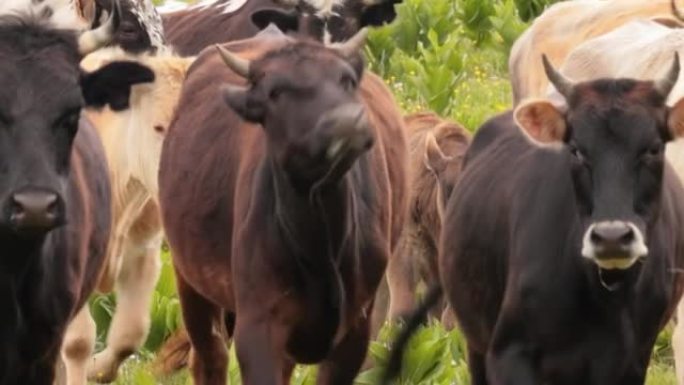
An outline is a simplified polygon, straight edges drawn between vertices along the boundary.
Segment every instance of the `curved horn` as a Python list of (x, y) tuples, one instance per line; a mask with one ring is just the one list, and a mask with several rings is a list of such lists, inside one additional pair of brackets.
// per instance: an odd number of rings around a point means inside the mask
[(549, 80), (563, 97), (567, 100), (571, 98), (574, 88), (574, 83), (565, 77), (553, 67), (544, 53), (542, 57), (543, 64), (546, 75)]
[(657, 92), (666, 99), (674, 87), (678, 79), (680, 71), (680, 65), (679, 56), (678, 52), (675, 52), (673, 63), (667, 73), (660, 79), (655, 81), (654, 86)]
[(229, 51), (219, 45), (215, 45), (215, 46), (224, 62), (229, 68), (242, 77), (247, 78), (249, 74), (251, 64), (249, 60), (243, 59)]
[(676, 4), (676, 0), (671, 0), (671, 9), (672, 13), (675, 17), (676, 18), (681, 21), (684, 21), (684, 16), (680, 10), (678, 8)]
[(112, 3), (112, 9), (111, 14), (107, 21), (97, 28), (83, 32), (79, 37), (78, 42), (79, 53), (84, 56), (111, 42), (116, 28), (120, 21), (121, 10), (119, 0), (114, 0)]
[(363, 47), (365, 45), (368, 34), (369, 33), (368, 28), (364, 27), (358, 31), (355, 35), (345, 42), (341, 43), (334, 43), (328, 46), (329, 48), (335, 50), (340, 54), (345, 57), (350, 57), (358, 53)]

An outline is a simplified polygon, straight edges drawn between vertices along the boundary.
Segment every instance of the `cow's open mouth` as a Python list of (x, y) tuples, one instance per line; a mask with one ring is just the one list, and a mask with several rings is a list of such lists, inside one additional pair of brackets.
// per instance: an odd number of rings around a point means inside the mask
[(610, 292), (614, 292), (619, 290), (623, 287), (625, 283), (632, 271), (636, 263), (639, 259), (637, 257), (636, 261), (626, 268), (604, 268), (597, 264), (598, 278), (600, 283), (604, 288)]

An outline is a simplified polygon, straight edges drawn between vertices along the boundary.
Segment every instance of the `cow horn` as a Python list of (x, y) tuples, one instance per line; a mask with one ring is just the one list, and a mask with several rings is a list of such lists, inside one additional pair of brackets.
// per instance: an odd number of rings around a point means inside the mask
[(249, 74), (251, 64), (249, 60), (243, 59), (222, 47), (219, 45), (215, 45), (218, 51), (226, 66), (242, 77), (247, 78)]
[(675, 0), (671, 0), (671, 9), (672, 13), (675, 17), (681, 21), (684, 21), (684, 16), (680, 10), (678, 8)]
[(333, 43), (328, 47), (336, 51), (345, 57), (350, 57), (358, 53), (362, 48), (365, 45), (368, 34), (368, 28), (364, 27), (358, 31), (355, 35), (345, 42), (341, 43)]
[(670, 93), (674, 87), (678, 79), (680, 70), (680, 64), (678, 52), (675, 52), (675, 56), (672, 65), (669, 70), (665, 75), (665, 76), (655, 82), (655, 88), (657, 92), (661, 95), (666, 98)]
[(112, 11), (107, 21), (97, 28), (83, 32), (79, 37), (78, 42), (79, 53), (84, 56), (111, 42), (116, 28), (119, 23), (121, 12), (119, 0), (114, 0), (112, 3)]
[(567, 100), (571, 98), (574, 88), (573, 82), (566, 78), (561, 73), (557, 71), (549, 61), (546, 55), (542, 54), (542, 59), (546, 75), (551, 83), (563, 97)]

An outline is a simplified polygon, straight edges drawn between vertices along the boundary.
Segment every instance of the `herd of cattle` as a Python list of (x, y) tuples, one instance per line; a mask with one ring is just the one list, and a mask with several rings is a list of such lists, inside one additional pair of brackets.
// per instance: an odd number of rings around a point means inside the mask
[[(167, 344), (168, 368), (185, 356), (196, 385), (226, 385), (227, 341), (235, 344), (243, 382), (247, 384), (287, 384), (296, 363), (319, 364), (318, 384), (351, 384), (365, 361), (368, 343), (385, 317), (406, 319), (386, 375), (394, 376), (407, 338), (428, 312), (466, 335), (472, 384), (643, 384), (656, 335), (673, 318), (676, 323), (673, 339), (678, 383), (684, 382), (684, 304), (676, 309), (684, 288), (684, 95), (679, 56), (684, 53), (684, 19), (673, 0), (576, 0), (559, 3), (546, 10), (516, 42), (509, 58), (514, 108), (490, 119), (471, 136), (464, 128), (428, 112), (404, 117), (381, 78), (366, 70), (362, 53), (368, 28), (392, 22), (398, 0), (206, 0), (194, 5), (155, 8), (150, 0), (1, 0), (0, 5), (0, 240), (5, 255), (0, 263), (0, 385), (79, 385), (114, 382), (121, 364), (144, 343), (149, 327), (149, 307), (160, 268), (160, 250), (164, 238), (171, 249), (185, 328)], [(95, 325), (86, 302), (93, 292), (116, 292), (117, 302), (105, 348), (95, 355)], [(415, 311), (415, 291), (422, 280), (430, 289)]]

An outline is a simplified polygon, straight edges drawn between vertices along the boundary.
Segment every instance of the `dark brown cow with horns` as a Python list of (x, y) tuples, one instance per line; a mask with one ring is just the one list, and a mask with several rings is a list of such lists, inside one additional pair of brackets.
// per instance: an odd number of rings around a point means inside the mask
[(320, 363), (319, 384), (351, 384), (365, 357), (369, 336), (370, 313), (376, 289), (401, 232), (407, 205), (407, 149), (403, 122), (390, 92), (378, 77), (365, 72), (359, 52), (365, 39), (365, 30), (344, 44), (331, 49), (313, 41), (300, 41), (286, 36), (273, 28), (251, 39), (235, 42), (201, 54), (189, 71), (176, 115), (163, 147), (160, 168), (160, 198), (163, 220), (174, 260), (185, 323), (195, 352), (191, 368), (196, 385), (225, 385), (227, 353), (222, 331), (224, 311), (230, 319), (228, 332), (234, 337), (243, 380), (247, 384), (287, 384), (295, 363)]
[[(476, 134), (466, 156), (463, 174), (447, 203), (440, 254), (440, 279), (468, 343), (468, 364), (474, 385), (538, 384), (643, 385), (657, 335), (670, 319), (684, 288), (684, 275), (674, 273), (684, 266), (684, 188), (664, 155), (666, 143), (684, 137), (684, 100), (678, 100), (671, 108), (665, 103), (681, 72), (678, 56), (664, 76), (655, 81), (620, 78), (604, 78), (575, 84), (556, 71), (544, 56), (543, 64), (548, 78), (562, 96), (560, 104), (547, 100), (528, 100), (511, 111), (489, 120)], [(394, 373), (407, 333), (402, 334), (392, 359), (389, 374)], [(439, 290), (433, 290), (427, 298), (434, 300)], [(412, 317), (409, 331), (417, 324)]]

